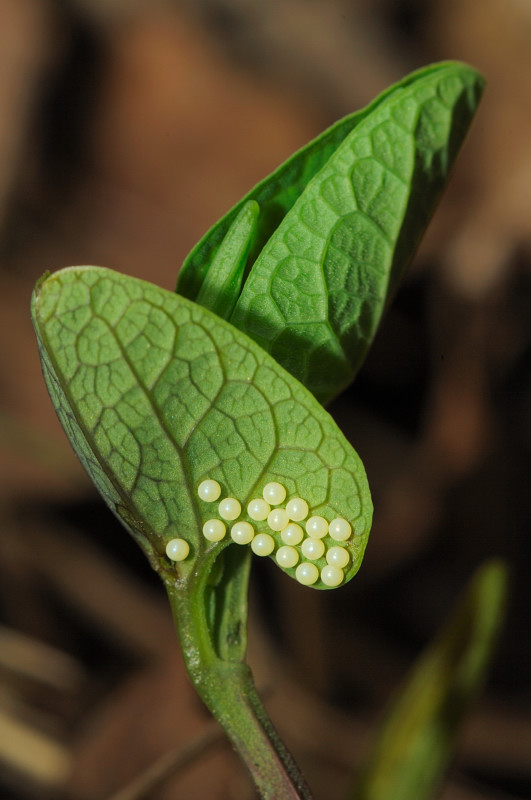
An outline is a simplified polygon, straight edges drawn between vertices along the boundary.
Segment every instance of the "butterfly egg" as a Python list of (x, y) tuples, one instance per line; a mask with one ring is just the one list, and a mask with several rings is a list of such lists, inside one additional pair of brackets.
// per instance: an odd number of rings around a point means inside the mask
[(309, 508), (308, 504), (304, 499), (296, 497), (291, 499), (286, 505), (286, 511), (290, 519), (297, 522), (304, 520), (309, 512)]
[(166, 555), (170, 560), (178, 562), (186, 559), (189, 554), (190, 548), (188, 542), (181, 538), (174, 538), (167, 543), (166, 548)]
[(331, 565), (326, 565), (321, 571), (321, 579), (324, 584), (330, 587), (336, 587), (340, 585), (344, 579), (344, 575), (343, 571), (340, 567)]
[(277, 482), (270, 482), (263, 488), (263, 497), (265, 501), (272, 505), (280, 505), (284, 500), (286, 496), (286, 490), (284, 486)]
[(218, 510), (219, 515), (224, 519), (230, 521), (237, 519), (241, 512), (241, 505), (237, 499), (230, 497), (225, 498), (219, 503)]
[(304, 534), (302, 527), (294, 522), (290, 522), (281, 532), (281, 538), (285, 545), (297, 545), (302, 541)]
[(352, 531), (350, 523), (345, 518), (336, 518), (330, 523), (328, 532), (329, 532), (330, 537), (336, 541), (345, 541), (350, 538)]
[(294, 547), (290, 546), (281, 546), (276, 553), (276, 560), (279, 566), (286, 568), (290, 568), (296, 565), (299, 559), (299, 555), (297, 551)]
[(289, 525), (289, 519), (285, 509), (279, 508), (277, 509), (273, 509), (268, 515), (267, 520), (269, 527), (273, 530), (277, 532), (281, 531)]
[(271, 510), (269, 503), (260, 498), (254, 498), (249, 503), (247, 507), (247, 512), (250, 518), (256, 521), (264, 521), (268, 516)]
[(203, 501), (210, 502), (216, 501), (220, 497), (221, 491), (221, 485), (216, 481), (208, 478), (200, 483), (197, 490), (198, 495)]
[(306, 538), (302, 543), (301, 550), (305, 558), (312, 560), (320, 559), (323, 555), (325, 550), (325, 545), (322, 539), (312, 538)]
[(320, 516), (312, 516), (307, 521), (305, 526), (308, 536), (319, 539), (323, 538), (328, 534), (329, 526), (327, 520)]
[(315, 564), (304, 562), (297, 566), (295, 575), (298, 582), (304, 585), (312, 585), (319, 579), (319, 571)]
[(338, 546), (332, 546), (327, 550), (326, 557), (328, 565), (342, 568), (346, 567), (350, 559), (350, 554), (345, 548)]
[(221, 541), (225, 537), (226, 531), (226, 526), (220, 519), (210, 519), (205, 522), (202, 529), (204, 537), (211, 542), (216, 542)]
[(275, 542), (272, 536), (266, 533), (260, 533), (254, 537), (251, 543), (251, 548), (254, 553), (259, 556), (267, 556), (271, 554), (275, 547)]
[(249, 544), (254, 539), (255, 532), (251, 524), (245, 521), (241, 521), (232, 526), (230, 535), (234, 542), (243, 545)]

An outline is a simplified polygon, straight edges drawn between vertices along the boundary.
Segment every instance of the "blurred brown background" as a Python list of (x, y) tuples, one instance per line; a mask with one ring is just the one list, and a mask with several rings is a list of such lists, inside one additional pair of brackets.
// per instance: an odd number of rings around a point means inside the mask
[(250, 800), (255, 795), (245, 772), (187, 684), (163, 592), (146, 563), (96, 495), (61, 432), (43, 383), (29, 317), (30, 290), (43, 271), (73, 264), (104, 264), (173, 289), (179, 264), (200, 235), (249, 188), (300, 145), (412, 69), (438, 59), (461, 58), (481, 69), (489, 81), (483, 104), (436, 217), (358, 380), (330, 409), (364, 459), (374, 491), (376, 519), (366, 561), (357, 579), (339, 592), (316, 594), (287, 580), (270, 563), (256, 568), (252, 583), (251, 660), (274, 721), (305, 770), (318, 800), (343, 798), (369, 733), (415, 656), (430, 639), (476, 566), (487, 556), (504, 555), (512, 566), (512, 596), (506, 628), (486, 692), (470, 719), (442, 797), (447, 800), (531, 798), (530, 566), (531, 356), (531, 5), (523, 0), (267, 0), (0, 0), (0, 405), (2, 529), (0, 535), (0, 796), (4, 799), (105, 800), (155, 763), (163, 774), (177, 751), (194, 744), (188, 764), (141, 796), (157, 800)]

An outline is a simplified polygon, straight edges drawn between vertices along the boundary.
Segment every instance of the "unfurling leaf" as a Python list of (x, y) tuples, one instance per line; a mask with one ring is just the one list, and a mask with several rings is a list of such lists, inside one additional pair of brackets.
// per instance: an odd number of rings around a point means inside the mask
[(259, 212), (259, 206), (255, 201), (249, 200), (243, 206), (229, 228), (220, 246), (213, 257), (207, 273), (197, 297), (196, 302), (212, 311), (224, 319), (228, 319), (231, 315), (240, 293), (243, 282), (246, 262), (256, 229)]

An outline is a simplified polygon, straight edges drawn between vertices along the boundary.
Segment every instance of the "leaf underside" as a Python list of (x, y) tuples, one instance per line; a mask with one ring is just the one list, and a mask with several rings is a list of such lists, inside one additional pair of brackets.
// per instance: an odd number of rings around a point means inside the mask
[[(359, 570), (371, 522), (372, 506), (364, 469), (355, 451), (313, 396), (248, 337), (201, 306), (149, 283), (98, 267), (78, 267), (65, 269), (40, 282), (34, 293), (32, 311), (46, 381), (59, 417), (79, 457), (109, 505), (144, 548), (154, 567), (169, 580), (197, 575), (202, 562), (212, 563), (224, 548), (232, 544), (229, 537), (218, 543), (207, 542), (201, 532), (204, 521), (217, 516), (216, 505), (199, 500), (196, 487), (205, 477), (220, 482), (224, 496), (236, 497), (242, 504), (241, 520), (246, 520), (247, 501), (259, 495), (268, 481), (280, 481), (290, 496), (302, 496), (309, 504), (312, 513), (330, 520), (341, 515), (351, 522), (354, 534), (346, 545), (352, 558), (344, 576), (346, 582)], [(180, 536), (191, 544), (191, 557), (175, 566), (165, 556), (166, 542)], [(280, 546), (280, 536), (267, 528), (267, 523), (253, 522), (256, 531), (267, 530)], [(328, 588), (319, 579), (314, 588)], [(324, 557), (314, 563), (320, 568), (325, 564)], [(284, 570), (293, 577), (295, 569)]]

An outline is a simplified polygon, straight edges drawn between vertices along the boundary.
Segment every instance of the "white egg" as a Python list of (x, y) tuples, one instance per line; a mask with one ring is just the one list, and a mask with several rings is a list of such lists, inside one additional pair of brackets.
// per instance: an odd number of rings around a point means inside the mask
[(281, 538), (285, 545), (297, 545), (302, 541), (304, 534), (302, 527), (294, 522), (290, 522), (281, 532)]
[(291, 499), (286, 505), (286, 511), (290, 519), (297, 522), (304, 520), (309, 512), (309, 507), (307, 502), (301, 498), (297, 497)]
[(293, 547), (289, 546), (282, 546), (277, 550), (276, 557), (277, 563), (282, 567), (286, 568), (290, 568), (296, 565), (299, 559), (299, 555), (297, 550)]
[(181, 538), (174, 538), (167, 543), (166, 548), (166, 556), (173, 561), (179, 562), (187, 558), (190, 550), (189, 543)]
[(326, 557), (327, 563), (331, 566), (342, 568), (346, 567), (350, 559), (350, 554), (345, 548), (338, 546), (332, 546), (327, 550)]
[(237, 519), (241, 512), (241, 505), (237, 499), (231, 497), (227, 497), (220, 502), (218, 508), (219, 515), (224, 519), (230, 521)]
[(263, 488), (263, 496), (264, 500), (272, 505), (278, 505), (282, 503), (286, 496), (286, 490), (284, 486), (277, 482), (270, 482)]
[(302, 542), (301, 549), (303, 556), (310, 560), (315, 560), (320, 558), (324, 555), (325, 547), (324, 542), (320, 539), (308, 537)]
[(266, 533), (260, 533), (254, 537), (251, 543), (251, 548), (256, 555), (261, 556), (267, 556), (271, 554), (275, 547), (275, 542), (272, 536)]
[(266, 519), (271, 510), (269, 503), (261, 498), (254, 498), (249, 503), (247, 507), (247, 512), (250, 518), (256, 521), (262, 521)]
[(207, 502), (214, 502), (220, 497), (221, 491), (221, 486), (217, 481), (210, 479), (202, 481), (199, 485), (197, 491), (199, 498)]
[(350, 524), (345, 518), (335, 518), (329, 525), (329, 536), (336, 541), (347, 541), (351, 535), (352, 529)]
[(220, 519), (210, 519), (205, 522), (203, 526), (203, 534), (206, 539), (213, 542), (221, 541), (225, 537), (226, 531), (226, 526)]
[(336, 587), (340, 585), (344, 579), (344, 575), (343, 571), (340, 567), (331, 565), (326, 565), (321, 571), (321, 579), (324, 584), (330, 587)]
[(312, 516), (307, 521), (305, 526), (308, 536), (319, 539), (323, 538), (327, 535), (329, 526), (328, 521), (321, 516)]
[(285, 509), (279, 508), (277, 509), (273, 509), (268, 515), (267, 520), (269, 527), (273, 530), (277, 532), (281, 531), (289, 525), (289, 519)]
[(241, 521), (232, 526), (230, 534), (234, 542), (243, 545), (249, 544), (254, 539), (255, 532), (251, 524), (245, 521)]
[(312, 585), (319, 579), (319, 572), (315, 564), (307, 562), (303, 562), (296, 568), (296, 578), (298, 582), (304, 585)]

